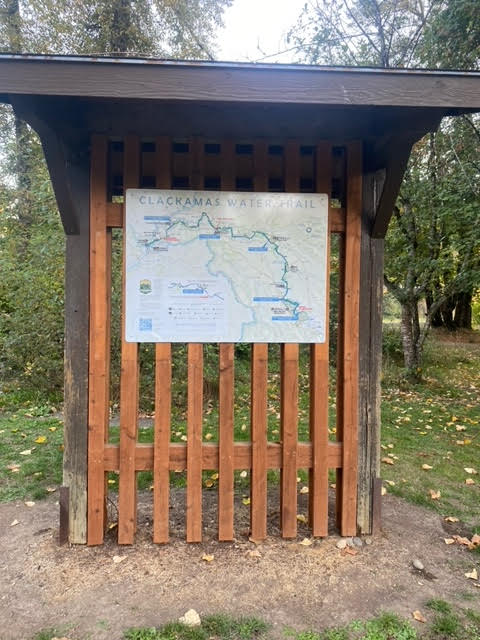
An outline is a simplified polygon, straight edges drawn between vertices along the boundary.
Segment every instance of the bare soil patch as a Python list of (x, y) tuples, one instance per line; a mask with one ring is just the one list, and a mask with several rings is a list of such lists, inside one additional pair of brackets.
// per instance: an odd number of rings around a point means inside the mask
[[(371, 616), (385, 609), (409, 617), (430, 598), (439, 598), (480, 611), (480, 589), (463, 575), (475, 566), (480, 569), (479, 555), (453, 545), (445, 545), (444, 538), (452, 532), (438, 515), (387, 495), (383, 503), (383, 532), (361, 547), (355, 556), (335, 548), (339, 538), (333, 535), (310, 546), (301, 546), (302, 530), (297, 541), (283, 541), (273, 535), (257, 546), (248, 540), (248, 507), (236, 508), (242, 514), (236, 524), (237, 540), (233, 543), (215, 542), (215, 495), (204, 500), (205, 541), (201, 544), (186, 544), (183, 539), (184, 522), (175, 516), (183, 510), (172, 508), (172, 542), (164, 547), (151, 544), (151, 494), (140, 497), (137, 541), (134, 547), (118, 547), (111, 531), (103, 547), (57, 546), (58, 506), (53, 499), (37, 503), (31, 508), (21, 502), (0, 504), (1, 583), (0, 592), (0, 639), (5, 640), (27, 640), (41, 629), (66, 626), (71, 640), (116, 640), (130, 626), (158, 626), (194, 608), (202, 615), (221, 612), (261, 617), (280, 635), (284, 626), (300, 629), (328, 627)], [(270, 509), (270, 532), (275, 533), (278, 516), (274, 507)], [(176, 490), (172, 493), (173, 506), (183, 500), (183, 492)], [(413, 559), (419, 559), (425, 567), (424, 572), (412, 568)], [(214, 561), (207, 563), (201, 559), (204, 553), (214, 554)], [(260, 552), (260, 558), (249, 554), (254, 548)], [(120, 563), (114, 562), (114, 556), (126, 556)]]

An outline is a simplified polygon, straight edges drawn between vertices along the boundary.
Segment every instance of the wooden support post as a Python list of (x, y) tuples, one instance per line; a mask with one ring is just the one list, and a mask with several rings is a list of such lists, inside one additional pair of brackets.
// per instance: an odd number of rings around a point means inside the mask
[(122, 330), (120, 398), (120, 465), (118, 515), (118, 544), (133, 544), (136, 529), (137, 511), (137, 493), (135, 463), (135, 448), (137, 440), (138, 420), (139, 376), (138, 344), (125, 341), (125, 291), (126, 267), (125, 262), (126, 240), (126, 225), (125, 214), (127, 198), (126, 191), (130, 188), (138, 188), (140, 168), (140, 149), (138, 137), (130, 135), (125, 137), (124, 144), (124, 216), (122, 306)]
[[(312, 468), (309, 474), (309, 520), (313, 536), (326, 536), (328, 532), (328, 403), (329, 381), (329, 310), (330, 232), (327, 236), (326, 259), (326, 310), (325, 343), (311, 345), (310, 352), (310, 439), (312, 443)], [(332, 150), (330, 142), (321, 142), (316, 149), (317, 159), (316, 192), (327, 194), (329, 204), (331, 189), (331, 163)]]
[(380, 474), (380, 383), (382, 352), (382, 306), (383, 284), (383, 258), (384, 240), (371, 237), (371, 231), (376, 212), (379, 195), (382, 190), (383, 172), (364, 174), (363, 183), (363, 201), (361, 247), (360, 320), (360, 336), (359, 351), (360, 355), (359, 384), (359, 425), (357, 522), (360, 533), (372, 534), (375, 508), (375, 484)]
[(356, 534), (357, 500), (358, 434), (358, 402), (359, 354), (358, 348), (359, 334), (360, 263), (361, 210), (362, 194), (362, 148), (360, 143), (349, 143), (347, 147), (347, 192), (343, 302), (343, 329), (342, 333), (343, 345), (343, 420), (342, 477), (340, 501), (341, 505), (341, 517), (340, 528), (342, 536), (351, 536)]
[(203, 344), (189, 343), (188, 348), (188, 394), (187, 425), (187, 475), (186, 508), (186, 542), (201, 542), (202, 538), (202, 427), (203, 405)]
[(88, 359), (89, 337), (89, 249), (90, 241), (89, 196), (90, 188), (89, 165), (89, 156), (86, 146), (69, 165), (71, 188), (76, 197), (78, 234), (66, 236), (65, 291), (65, 345), (64, 428), (63, 484), (68, 488), (68, 538), (71, 543), (84, 544), (87, 540), (87, 465), (88, 433)]
[(88, 390), (89, 406), (88, 426), (89, 430), (88, 447), (88, 526), (87, 541), (89, 545), (102, 544), (105, 525), (105, 483), (104, 448), (107, 435), (109, 415), (109, 388), (110, 318), (109, 313), (111, 285), (109, 268), (111, 251), (110, 235), (107, 231), (106, 184), (107, 178), (107, 141), (105, 136), (95, 135), (92, 139), (90, 204), (90, 296), (89, 357), (89, 386)]
[(298, 344), (282, 344), (281, 349), (281, 429), (282, 451), (281, 488), (281, 515), (282, 537), (287, 538), (294, 538), (297, 534), (297, 453), (298, 427), (298, 365), (299, 349)]

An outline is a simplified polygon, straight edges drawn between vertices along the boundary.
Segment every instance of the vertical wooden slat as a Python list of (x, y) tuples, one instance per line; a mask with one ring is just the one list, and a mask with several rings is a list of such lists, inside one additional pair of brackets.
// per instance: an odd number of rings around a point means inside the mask
[(343, 301), (343, 434), (342, 461), (341, 516), (341, 534), (345, 536), (355, 535), (357, 530), (356, 523), (358, 446), (358, 385), (359, 363), (359, 310), (361, 219), (362, 185), (362, 160), (361, 143), (350, 143), (347, 147), (347, 187), (344, 282)]
[[(328, 381), (329, 375), (329, 275), (330, 253), (330, 234), (328, 234), (326, 252), (327, 256), (326, 281), (326, 309), (325, 342), (320, 344), (312, 344), (310, 350), (310, 438), (312, 445), (312, 468), (309, 475), (309, 520), (313, 536), (326, 536), (328, 532), (328, 396), (329, 386)], [(327, 142), (317, 144), (316, 153), (316, 190), (320, 193), (326, 193), (330, 200), (331, 186), (331, 144)]]
[(167, 543), (169, 536), (169, 455), (170, 433), (171, 397), (171, 344), (157, 344), (155, 352), (155, 427), (154, 446), (153, 511), (153, 543)]
[(186, 536), (187, 542), (201, 542), (202, 536), (202, 424), (203, 402), (203, 344), (189, 343), (188, 348), (188, 396), (187, 419), (187, 486), (186, 509)]
[(119, 494), (118, 509), (119, 513), (118, 532), (118, 544), (133, 544), (136, 526), (137, 491), (136, 486), (135, 457), (135, 450), (137, 439), (138, 416), (139, 374), (138, 351), (138, 344), (125, 342), (125, 274), (126, 222), (125, 218), (126, 202), (126, 189), (138, 187), (140, 163), (140, 151), (138, 137), (130, 135), (125, 137), (124, 144), (124, 209), (123, 227), (124, 231), (123, 248), (122, 319), (121, 373), (120, 390), (120, 431)]
[(268, 344), (253, 344), (251, 362), (251, 430), (252, 452), (251, 485), (251, 535), (254, 540), (263, 540), (267, 534), (267, 396)]
[[(298, 419), (298, 345), (286, 344), (281, 346), (281, 422), (282, 444), (281, 497), (281, 512), (282, 534), (284, 538), (295, 537), (297, 532), (297, 461)], [(285, 191), (295, 193), (299, 191), (300, 164), (299, 145), (296, 140), (287, 140), (285, 152)]]
[[(219, 540), (224, 541), (232, 540), (234, 536), (233, 522), (234, 516), (234, 377), (234, 344), (219, 344), (219, 462), (218, 501), (218, 532)], [(226, 191), (232, 191), (235, 185), (234, 158), (234, 144), (232, 140), (223, 140), (221, 146), (221, 190)]]
[[(251, 490), (251, 534), (253, 539), (261, 540), (267, 537), (267, 399), (268, 373), (268, 344), (253, 344), (251, 356), (251, 435), (252, 447)], [(258, 140), (254, 146), (254, 191), (266, 192), (268, 188), (268, 146), (266, 140)]]
[(218, 497), (218, 511), (219, 541), (233, 540), (234, 469), (233, 461), (234, 457), (234, 344), (219, 344), (219, 474)]
[(110, 246), (107, 232), (106, 205), (107, 159), (107, 141), (106, 136), (92, 136), (90, 194), (90, 289), (89, 406), (88, 469), (88, 510), (87, 541), (89, 545), (101, 544), (103, 540), (105, 521), (105, 477), (103, 453), (108, 424), (109, 380), (109, 329), (110, 319), (108, 315), (110, 292), (109, 258), (108, 253)]
[(298, 436), (297, 432), (298, 416), (298, 360), (299, 350), (297, 344), (282, 344), (281, 351), (281, 426), (282, 450), (281, 491), (281, 514), (282, 534), (283, 538), (294, 538), (297, 534), (297, 442)]
[[(167, 543), (169, 538), (169, 454), (171, 419), (171, 345), (166, 343), (158, 343), (155, 348), (155, 393), (154, 458), (153, 499), (153, 542), (158, 543)], [(170, 188), (171, 182), (171, 143), (169, 137), (158, 137), (155, 141), (155, 155), (156, 187), (160, 189)]]

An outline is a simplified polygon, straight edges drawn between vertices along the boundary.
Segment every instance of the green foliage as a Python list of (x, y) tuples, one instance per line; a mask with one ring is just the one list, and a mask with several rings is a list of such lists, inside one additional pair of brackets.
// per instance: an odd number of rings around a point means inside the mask
[(214, 637), (220, 640), (251, 640), (263, 636), (269, 627), (262, 621), (254, 618), (233, 618), (229, 616), (218, 614), (203, 618), (201, 626), (195, 627), (186, 626), (180, 623), (169, 623), (158, 629), (153, 628), (147, 629), (129, 629), (123, 637), (127, 640), (209, 640)]

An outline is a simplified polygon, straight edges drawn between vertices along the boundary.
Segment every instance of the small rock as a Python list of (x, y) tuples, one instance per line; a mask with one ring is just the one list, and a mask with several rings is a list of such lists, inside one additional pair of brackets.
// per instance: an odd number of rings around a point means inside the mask
[(353, 541), (354, 546), (358, 547), (362, 547), (363, 546), (363, 542), (360, 537), (355, 537), (354, 536)]
[(421, 571), (425, 570), (424, 569), (424, 566), (422, 562), (418, 559), (414, 559), (412, 562), (413, 567), (418, 570)]
[(353, 547), (354, 545), (353, 539), (352, 537), (348, 537), (347, 539), (346, 537), (346, 542), (348, 547)]
[(366, 539), (365, 537), (364, 543), (367, 545), (372, 545), (373, 543), (373, 539), (371, 537), (367, 537)]
[(179, 618), (179, 622), (187, 626), (191, 627), (200, 626), (201, 624), (201, 620), (199, 615), (194, 609), (190, 609), (183, 616)]
[(339, 549), (345, 549), (347, 546), (347, 539), (343, 538), (342, 538), (336, 543), (336, 547)]

